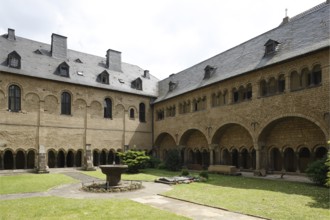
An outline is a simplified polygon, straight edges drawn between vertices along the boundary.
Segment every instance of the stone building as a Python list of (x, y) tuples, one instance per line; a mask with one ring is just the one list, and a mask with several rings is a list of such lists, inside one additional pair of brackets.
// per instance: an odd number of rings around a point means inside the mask
[(308, 163), (324, 156), (328, 150), (327, 145), (329, 138), (329, 44), (329, 0), (292, 18), (285, 17), (280, 25), (269, 31), (224, 52), (160, 81), (145, 70), (135, 65), (125, 63), (121, 61), (121, 53), (110, 49), (106, 51), (106, 57), (100, 57), (67, 49), (67, 37), (53, 34), (49, 45), (16, 36), (12, 28), (0, 38), (0, 169), (32, 169), (45, 170), (44, 166), (53, 167), (85, 167), (88, 157), (95, 165), (112, 163), (117, 160), (115, 152), (134, 147), (152, 152), (163, 160), (170, 149), (179, 149), (183, 163), (192, 169), (200, 169), (211, 164), (234, 165), (243, 170), (254, 170), (265, 169), (270, 172), (304, 172)]
[(169, 149), (175, 148), (180, 150), (182, 159), (189, 168), (200, 169), (211, 164), (219, 164), (234, 165), (242, 170), (254, 170), (265, 169), (270, 172), (304, 172), (308, 163), (325, 155), (327, 151), (327, 142), (329, 138), (329, 0), (309, 10), (291, 18), (285, 17), (279, 26), (269, 31), (224, 52), (160, 81), (159, 86), (159, 94), (154, 103), (155, 120), (154, 125), (155, 148), (160, 158), (165, 158)]

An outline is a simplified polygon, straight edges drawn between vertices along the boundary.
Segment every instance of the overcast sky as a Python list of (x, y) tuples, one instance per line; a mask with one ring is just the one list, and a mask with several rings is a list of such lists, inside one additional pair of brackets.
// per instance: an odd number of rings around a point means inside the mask
[(170, 74), (179, 72), (193, 65), (233, 47), (278, 26), (284, 17), (286, 7), (288, 11), (288, 16), (292, 17), (304, 11), (325, 1), (326, 0), (115, 0), (0, 0), (0, 34), (7, 33), (8, 28), (16, 29), (16, 35), (38, 41), (50, 44), (51, 34), (56, 33), (68, 37), (68, 48), (75, 50), (104, 57), (107, 49), (114, 49), (122, 52), (122, 61), (140, 66), (141, 68), (150, 70), (150, 73), (160, 79), (164, 79)]

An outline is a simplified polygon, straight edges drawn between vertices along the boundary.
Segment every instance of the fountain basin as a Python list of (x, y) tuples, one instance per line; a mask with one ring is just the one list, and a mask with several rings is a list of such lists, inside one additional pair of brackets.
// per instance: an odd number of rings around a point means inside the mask
[(101, 165), (99, 166), (103, 174), (105, 174), (107, 178), (106, 179), (108, 185), (111, 186), (118, 186), (121, 180), (121, 174), (125, 172), (127, 170), (128, 166), (126, 165)]

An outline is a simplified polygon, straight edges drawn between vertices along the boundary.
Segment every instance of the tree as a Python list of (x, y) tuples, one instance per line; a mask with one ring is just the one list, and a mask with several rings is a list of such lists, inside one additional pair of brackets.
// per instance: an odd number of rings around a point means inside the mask
[(326, 164), (326, 161), (327, 157), (322, 158), (324, 159), (317, 160), (309, 164), (306, 170), (306, 173), (309, 178), (310, 179), (315, 183), (319, 185), (325, 185), (327, 181), (327, 177), (328, 167)]
[(145, 151), (131, 150), (129, 150), (125, 152), (119, 152), (117, 153), (118, 155), (121, 159), (124, 164), (128, 165), (128, 169), (127, 172), (130, 173), (138, 173), (139, 171), (139, 169), (141, 169), (145, 168), (148, 163), (148, 162), (150, 159), (150, 157), (145, 154)]

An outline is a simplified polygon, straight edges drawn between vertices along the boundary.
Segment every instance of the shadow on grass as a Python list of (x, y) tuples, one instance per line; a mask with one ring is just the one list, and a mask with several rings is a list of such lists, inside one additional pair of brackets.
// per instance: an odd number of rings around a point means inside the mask
[(209, 174), (210, 177), (206, 184), (210, 184), (218, 186), (242, 189), (250, 189), (268, 191), (285, 193), (286, 194), (293, 194), (297, 195), (306, 196), (312, 198), (314, 202), (306, 205), (315, 208), (330, 209), (329, 201), (330, 197), (328, 188), (324, 187), (317, 186), (310, 183), (291, 182), (278, 180), (274, 180), (255, 178), (239, 176), (230, 176), (218, 174)]

